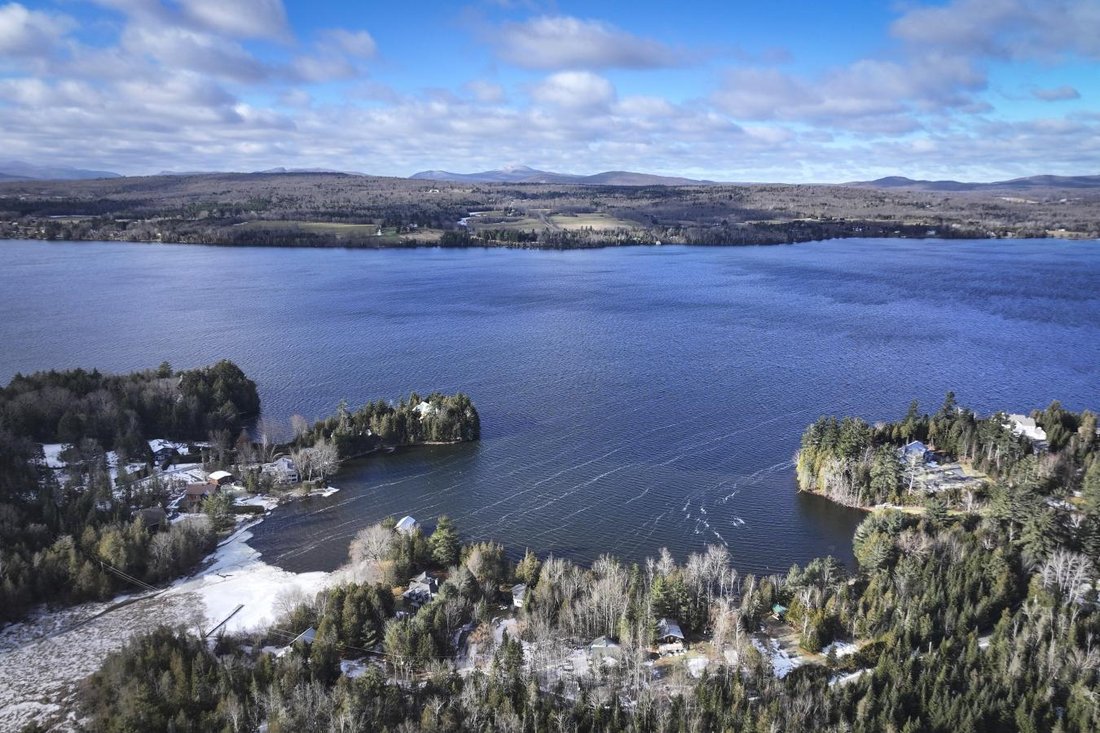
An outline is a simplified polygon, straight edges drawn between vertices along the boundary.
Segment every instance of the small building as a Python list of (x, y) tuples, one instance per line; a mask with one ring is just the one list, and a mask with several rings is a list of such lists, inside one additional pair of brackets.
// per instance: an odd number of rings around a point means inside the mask
[(1007, 416), (1009, 421), (1008, 425), (1014, 434), (1023, 436), (1034, 443), (1045, 443), (1047, 440), (1047, 435), (1042, 427), (1038, 426), (1036, 422), (1033, 418), (1020, 414), (1011, 414)]
[(402, 595), (404, 600), (414, 606), (421, 606), (431, 601), (439, 591), (439, 583), (438, 579), (429, 575), (425, 572), (423, 572), (410, 580), (408, 587)]
[(164, 446), (153, 452), (153, 464), (162, 470), (167, 470), (180, 456), (179, 450), (173, 446)]
[(411, 516), (407, 515), (400, 519), (395, 526), (396, 531), (408, 535), (419, 529), (419, 523)]
[(774, 618), (779, 621), (784, 621), (789, 608), (777, 603), (772, 606), (772, 613)]
[(589, 646), (589, 656), (594, 663), (600, 663), (609, 661), (614, 662), (618, 662), (622, 657), (622, 650), (620, 645), (611, 639), (605, 636), (600, 636), (594, 640)]
[(133, 517), (134, 521), (141, 520), (147, 530), (156, 531), (167, 527), (168, 521), (166, 511), (160, 507), (150, 507), (141, 509), (134, 513)]
[(201, 506), (204, 500), (220, 491), (220, 485), (208, 482), (206, 483), (193, 483), (186, 486), (184, 494), (180, 504), (182, 509), (187, 512), (196, 512), (201, 510)]
[(684, 645), (685, 638), (678, 623), (672, 619), (664, 618), (658, 621), (657, 639), (658, 643), (657, 650), (660, 655), (682, 654), (685, 650)]
[(523, 583), (520, 583), (513, 586), (511, 590), (512, 595), (513, 605), (516, 608), (523, 608), (527, 590), (527, 585)]
[(901, 458), (908, 463), (917, 464), (924, 464), (928, 458), (930, 452), (927, 446), (921, 441), (912, 441), (900, 449)]
[(665, 644), (682, 643), (685, 638), (677, 622), (671, 619), (665, 618), (659, 620), (657, 633), (658, 641)]
[(208, 475), (207, 480), (210, 483), (219, 487), (232, 484), (234, 480), (234, 476), (230, 473), (222, 470), (212, 472)]
[(301, 642), (306, 646), (311, 646), (315, 639), (317, 632), (313, 627), (309, 627), (297, 636), (288, 644), (277, 651), (274, 656), (281, 657), (290, 652), (294, 647), (296, 643)]
[(288, 456), (281, 456), (270, 463), (264, 464), (261, 468), (262, 473), (269, 475), (279, 484), (295, 484), (300, 482), (300, 474), (294, 461)]

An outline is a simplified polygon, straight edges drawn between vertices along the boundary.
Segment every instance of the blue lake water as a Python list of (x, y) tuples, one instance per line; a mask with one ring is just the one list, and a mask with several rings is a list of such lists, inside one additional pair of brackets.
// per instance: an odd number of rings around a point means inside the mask
[(0, 380), (21, 371), (82, 366), (122, 372), (169, 362), (184, 368), (230, 357), (258, 382), (266, 416), (286, 423), (291, 413), (320, 418), (345, 397), (350, 404), (432, 390), (469, 392), (481, 412), (484, 438), (479, 444), (415, 449), (353, 463), (334, 481), (340, 493), (282, 507), (256, 530), (252, 543), (269, 561), (294, 570), (330, 569), (342, 562), (353, 533), (386, 515), (453, 516), (466, 538), (494, 538), (520, 553), (524, 547), (586, 561), (608, 551), (636, 561), (667, 545), (679, 558), (710, 543), (726, 543), (741, 570), (771, 573), (827, 552), (850, 561), (850, 536), (861, 515), (795, 492), (792, 461), (803, 426), (822, 414), (858, 414), (872, 421), (899, 417), (913, 397), (933, 411), (949, 389), (973, 409), (1027, 411), (1059, 398), (1069, 409), (1100, 408), (1100, 243), (1096, 242), (848, 240), (761, 248), (631, 248), (568, 252), (481, 250), (352, 251), (78, 243), (1, 242), (6, 266), (0, 272)]

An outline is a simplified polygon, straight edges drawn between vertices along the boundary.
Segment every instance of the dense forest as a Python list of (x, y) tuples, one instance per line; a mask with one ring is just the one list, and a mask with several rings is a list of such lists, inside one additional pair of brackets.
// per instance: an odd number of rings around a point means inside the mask
[[(713, 547), (678, 564), (668, 555), (630, 567), (606, 555), (586, 569), (552, 556), (540, 561), (530, 553), (513, 566), (498, 544), (482, 542), (459, 547), (452, 523), (442, 519), (430, 535), (395, 533), (390, 522), (363, 530), (351, 547), (352, 566), (367, 569), (362, 582), (345, 584), (287, 605), (284, 617), (268, 630), (246, 637), (222, 637), (214, 649), (181, 630), (164, 629), (109, 657), (82, 693), (90, 731), (272, 731), (737, 731), (1091, 731), (1100, 727), (1096, 695), (1100, 657), (1094, 563), (1074, 550), (1073, 532), (1038, 549), (1021, 542), (1026, 516), (930, 513), (922, 517), (886, 510), (868, 516), (855, 535), (858, 566), (851, 572), (829, 557), (766, 579), (736, 574), (725, 547)], [(752, 638), (775, 604), (782, 604), (803, 648), (815, 652), (836, 638), (851, 639), (860, 649), (842, 658), (832, 652), (779, 678)], [(649, 663), (659, 617), (678, 619), (689, 640), (722, 652), (699, 680), (676, 671), (658, 675)], [(447, 576), (436, 597), (409, 615), (394, 616), (391, 583), (423, 568)], [(618, 640), (622, 652), (614, 664), (594, 665), (590, 675), (575, 679), (560, 672), (562, 654), (600, 635)], [(514, 638), (506, 633), (497, 644), (487, 630), (508, 584), (519, 581), (529, 587)], [(456, 645), (467, 633), (492, 649), (491, 663), (460, 674)], [(312, 645), (299, 641), (281, 657), (256, 651), (263, 645), (284, 646), (307, 626), (317, 629)], [(342, 675), (341, 659), (365, 658), (365, 668), (359, 676)], [(1100, 507), (1100, 488), (1090, 488), (1091, 513)]]
[(349, 410), (345, 403), (341, 403), (335, 414), (310, 426), (300, 422), (296, 429), (296, 442), (305, 445), (313, 445), (327, 441), (335, 446), (341, 460), (365, 454), (382, 446), (399, 446), (426, 443), (443, 443), (473, 441), (480, 438), (480, 420), (477, 410), (466, 394), (445, 395), (437, 392), (424, 397), (414, 392), (408, 399), (395, 404), (381, 400), (368, 403), (354, 411)]
[[(206, 440), (213, 433), (230, 434), (248, 424), (260, 412), (256, 385), (234, 364), (224, 360), (212, 366), (176, 372), (167, 363), (157, 369), (122, 376), (82, 370), (16, 375), (0, 396), (0, 622), (21, 617), (35, 602), (70, 602), (108, 598), (124, 589), (162, 582), (193, 566), (214, 547), (215, 530), (205, 518), (153, 529), (136, 515), (141, 508), (164, 506), (167, 491), (155, 480), (142, 484), (127, 481), (122, 466), (131, 461), (141, 463), (152, 459), (147, 439)], [(72, 443), (64, 454), (67, 463), (64, 472), (44, 467), (38, 442)], [(119, 453), (119, 484), (111, 480), (107, 451)]]

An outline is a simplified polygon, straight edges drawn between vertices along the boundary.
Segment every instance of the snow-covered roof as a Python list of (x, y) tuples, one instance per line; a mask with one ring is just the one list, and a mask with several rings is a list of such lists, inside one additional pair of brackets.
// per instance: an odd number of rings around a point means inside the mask
[(208, 479), (214, 481), (221, 481), (228, 478), (232, 478), (232, 474), (227, 471), (220, 470), (212, 472), (208, 475)]
[(303, 641), (307, 644), (312, 644), (316, 636), (316, 631), (313, 627), (309, 627), (295, 638), (290, 644), (293, 644), (299, 641)]
[(1033, 418), (1019, 414), (1011, 414), (1007, 417), (1012, 424), (1011, 428), (1015, 434), (1023, 436), (1033, 441), (1044, 441), (1048, 439), (1044, 429), (1038, 426), (1036, 422)]
[(928, 451), (927, 445), (920, 441), (912, 441), (906, 444), (902, 449), (905, 454), (917, 454), (922, 455)]
[(590, 648), (615, 648), (619, 647), (619, 644), (605, 636), (599, 636), (590, 644)]
[(511, 588), (511, 592), (514, 598), (523, 598), (525, 594), (527, 589), (527, 585), (523, 583), (520, 583), (515, 585)]
[(418, 523), (412, 516), (406, 515), (396, 523), (395, 529), (400, 532), (406, 533), (410, 533), (418, 527)]

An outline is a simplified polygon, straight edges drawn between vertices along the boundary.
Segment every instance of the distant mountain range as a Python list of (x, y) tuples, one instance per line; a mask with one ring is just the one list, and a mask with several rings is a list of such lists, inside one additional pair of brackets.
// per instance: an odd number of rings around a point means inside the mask
[(1020, 190), (1044, 188), (1083, 189), (1100, 188), (1100, 175), (1070, 176), (1037, 175), (1028, 177), (985, 183), (962, 182), (951, 180), (916, 180), (899, 176), (886, 177), (870, 181), (841, 184), (849, 187), (957, 192), (999, 190)]
[(708, 181), (624, 171), (608, 171), (591, 175), (577, 175), (538, 170), (527, 166), (511, 166), (500, 169), (467, 174), (436, 170), (421, 171), (412, 175), (411, 179), (453, 182), (488, 183), (530, 183), (629, 186), (668, 186), (699, 185), (713, 183)]
[(10, 161), (0, 161), (0, 180), (76, 180), (123, 177), (120, 174), (108, 171), (92, 170), (51, 166), (41, 166), (21, 161), (8, 160)]

